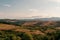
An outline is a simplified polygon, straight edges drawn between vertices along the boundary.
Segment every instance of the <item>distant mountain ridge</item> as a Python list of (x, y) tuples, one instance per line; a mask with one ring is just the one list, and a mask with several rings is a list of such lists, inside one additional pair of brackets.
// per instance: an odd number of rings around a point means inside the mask
[(30, 17), (32, 18), (28, 18), (20, 19), (21, 20), (27, 20), (25, 21), (35, 20), (46, 21), (60, 21), (60, 17), (54, 17), (46, 18), (34, 17)]
[(60, 21), (60, 17), (54, 17), (46, 18), (34, 17), (28, 17), (28, 18), (16, 19), (0, 19), (1, 21), (5, 20), (3, 21), (13, 21), (11, 22), (18, 21), (32, 21), (36, 20), (43, 21)]
[(60, 21), (60, 17), (53, 17), (49, 18), (40, 18), (40, 20), (45, 21)]

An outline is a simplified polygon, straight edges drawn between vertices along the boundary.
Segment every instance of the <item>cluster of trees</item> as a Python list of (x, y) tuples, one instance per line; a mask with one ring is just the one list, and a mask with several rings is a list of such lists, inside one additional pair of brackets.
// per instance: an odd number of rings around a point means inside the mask
[(11, 19), (0, 19), (0, 23), (7, 24), (19, 26), (20, 26), (26, 21), (21, 20)]
[[(20, 21), (12, 22), (8, 22), (0, 20), (0, 23), (7, 24), (11, 25), (9, 24), (16, 25), (17, 27), (17, 24), (20, 28), (30, 30), (30, 32), (33, 32), (33, 30), (38, 30), (42, 32), (43, 33), (44, 33), (44, 35), (42, 34), (34, 34), (27, 32), (18, 31), (12, 30), (0, 30), (0, 40), (60, 40), (60, 29), (56, 29), (56, 27), (54, 26), (49, 26), (51, 25), (45, 26), (40, 26), (40, 23), (36, 24), (38, 25), (32, 26), (19, 26), (25, 22), (27, 21), (22, 21), (18, 22)], [(60, 22), (56, 22), (58, 23), (57, 26), (60, 26)]]
[(28, 20), (22, 20), (10, 19), (0, 19), (0, 23), (7, 24), (16, 25), (17, 26), (21, 26), (25, 23), (29, 24), (29, 22), (31, 23), (34, 22), (38, 22), (33, 26), (50, 26), (59, 27), (60, 25), (60, 21), (41, 21), (33, 20), (35, 21), (31, 20), (32, 21)]
[(55, 32), (51, 32), (43, 33), (46, 35), (36, 34), (31, 34), (27, 32), (18, 32), (10, 30), (3, 30), (5, 31), (0, 31), (0, 40), (60, 40), (60, 30), (56, 30)]
[(28, 33), (22, 32), (17, 32), (10, 30), (6, 30), (4, 31), (0, 31), (0, 40), (33, 40), (32, 35)]

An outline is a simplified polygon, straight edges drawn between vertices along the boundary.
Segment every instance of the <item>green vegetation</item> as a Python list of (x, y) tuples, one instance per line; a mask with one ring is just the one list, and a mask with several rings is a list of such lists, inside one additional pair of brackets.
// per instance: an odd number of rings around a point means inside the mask
[(46, 35), (36, 34), (31, 34), (27, 32), (19, 32), (8, 30), (9, 31), (6, 30), (4, 31), (0, 31), (0, 40), (60, 40), (60, 30), (56, 30), (55, 32), (48, 32), (44, 34)]
[[(22, 21), (16, 22), (18, 21), (12, 22), (8, 21), (10, 22), (2, 21), (0, 20), (1, 21), (0, 24), (0, 40), (60, 40), (60, 29), (59, 24), (60, 22), (41, 22), (43, 23), (36, 21), (38, 22), (32, 21), (32, 24), (31, 21), (26, 22), (28, 21)], [(34, 24), (35, 23), (37, 24)]]

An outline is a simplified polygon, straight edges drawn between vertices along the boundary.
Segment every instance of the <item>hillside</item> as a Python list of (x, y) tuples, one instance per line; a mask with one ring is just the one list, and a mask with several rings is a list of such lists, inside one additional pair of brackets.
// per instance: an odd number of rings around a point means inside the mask
[[(27, 22), (23, 22), (23, 24), (19, 25), (18, 26), (14, 24), (13, 24), (11, 22), (6, 23), (6, 22), (2, 22), (0, 23), (0, 40), (56, 40), (56, 39), (59, 40), (60, 39), (60, 27), (59, 26), (58, 27), (56, 25), (59, 25), (59, 22), (55, 22), (55, 21), (46, 21), (44, 22), (44, 21), (27, 21)], [(10, 24), (9, 24), (10, 23)]]

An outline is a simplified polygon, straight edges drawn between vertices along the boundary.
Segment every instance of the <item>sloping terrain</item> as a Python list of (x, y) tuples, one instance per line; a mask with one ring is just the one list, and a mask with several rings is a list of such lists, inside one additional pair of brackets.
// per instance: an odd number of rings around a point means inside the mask
[(10, 30), (22, 32), (28, 32), (32, 34), (44, 34), (42, 32), (38, 30), (30, 31), (29, 29), (25, 29), (18, 26), (11, 25), (5, 24), (0, 24), (0, 30)]
[[(56, 22), (49, 21), (43, 22), (39, 23), (41, 22), (35, 22), (37, 21), (33, 22), (25, 22), (21, 25), (23, 26), (19, 26), (11, 24), (0, 23), (0, 40), (59, 40), (60, 38), (60, 27), (56, 27), (53, 25), (56, 25)], [(59, 25), (59, 24), (58, 23), (58, 25)], [(33, 25), (34, 25), (34, 26), (33, 27)], [(38, 26), (39, 25), (41, 26)], [(52, 25), (54, 26), (51, 26)]]
[(12, 25), (4, 24), (0, 24), (0, 30), (9, 30), (16, 29), (16, 26)]

